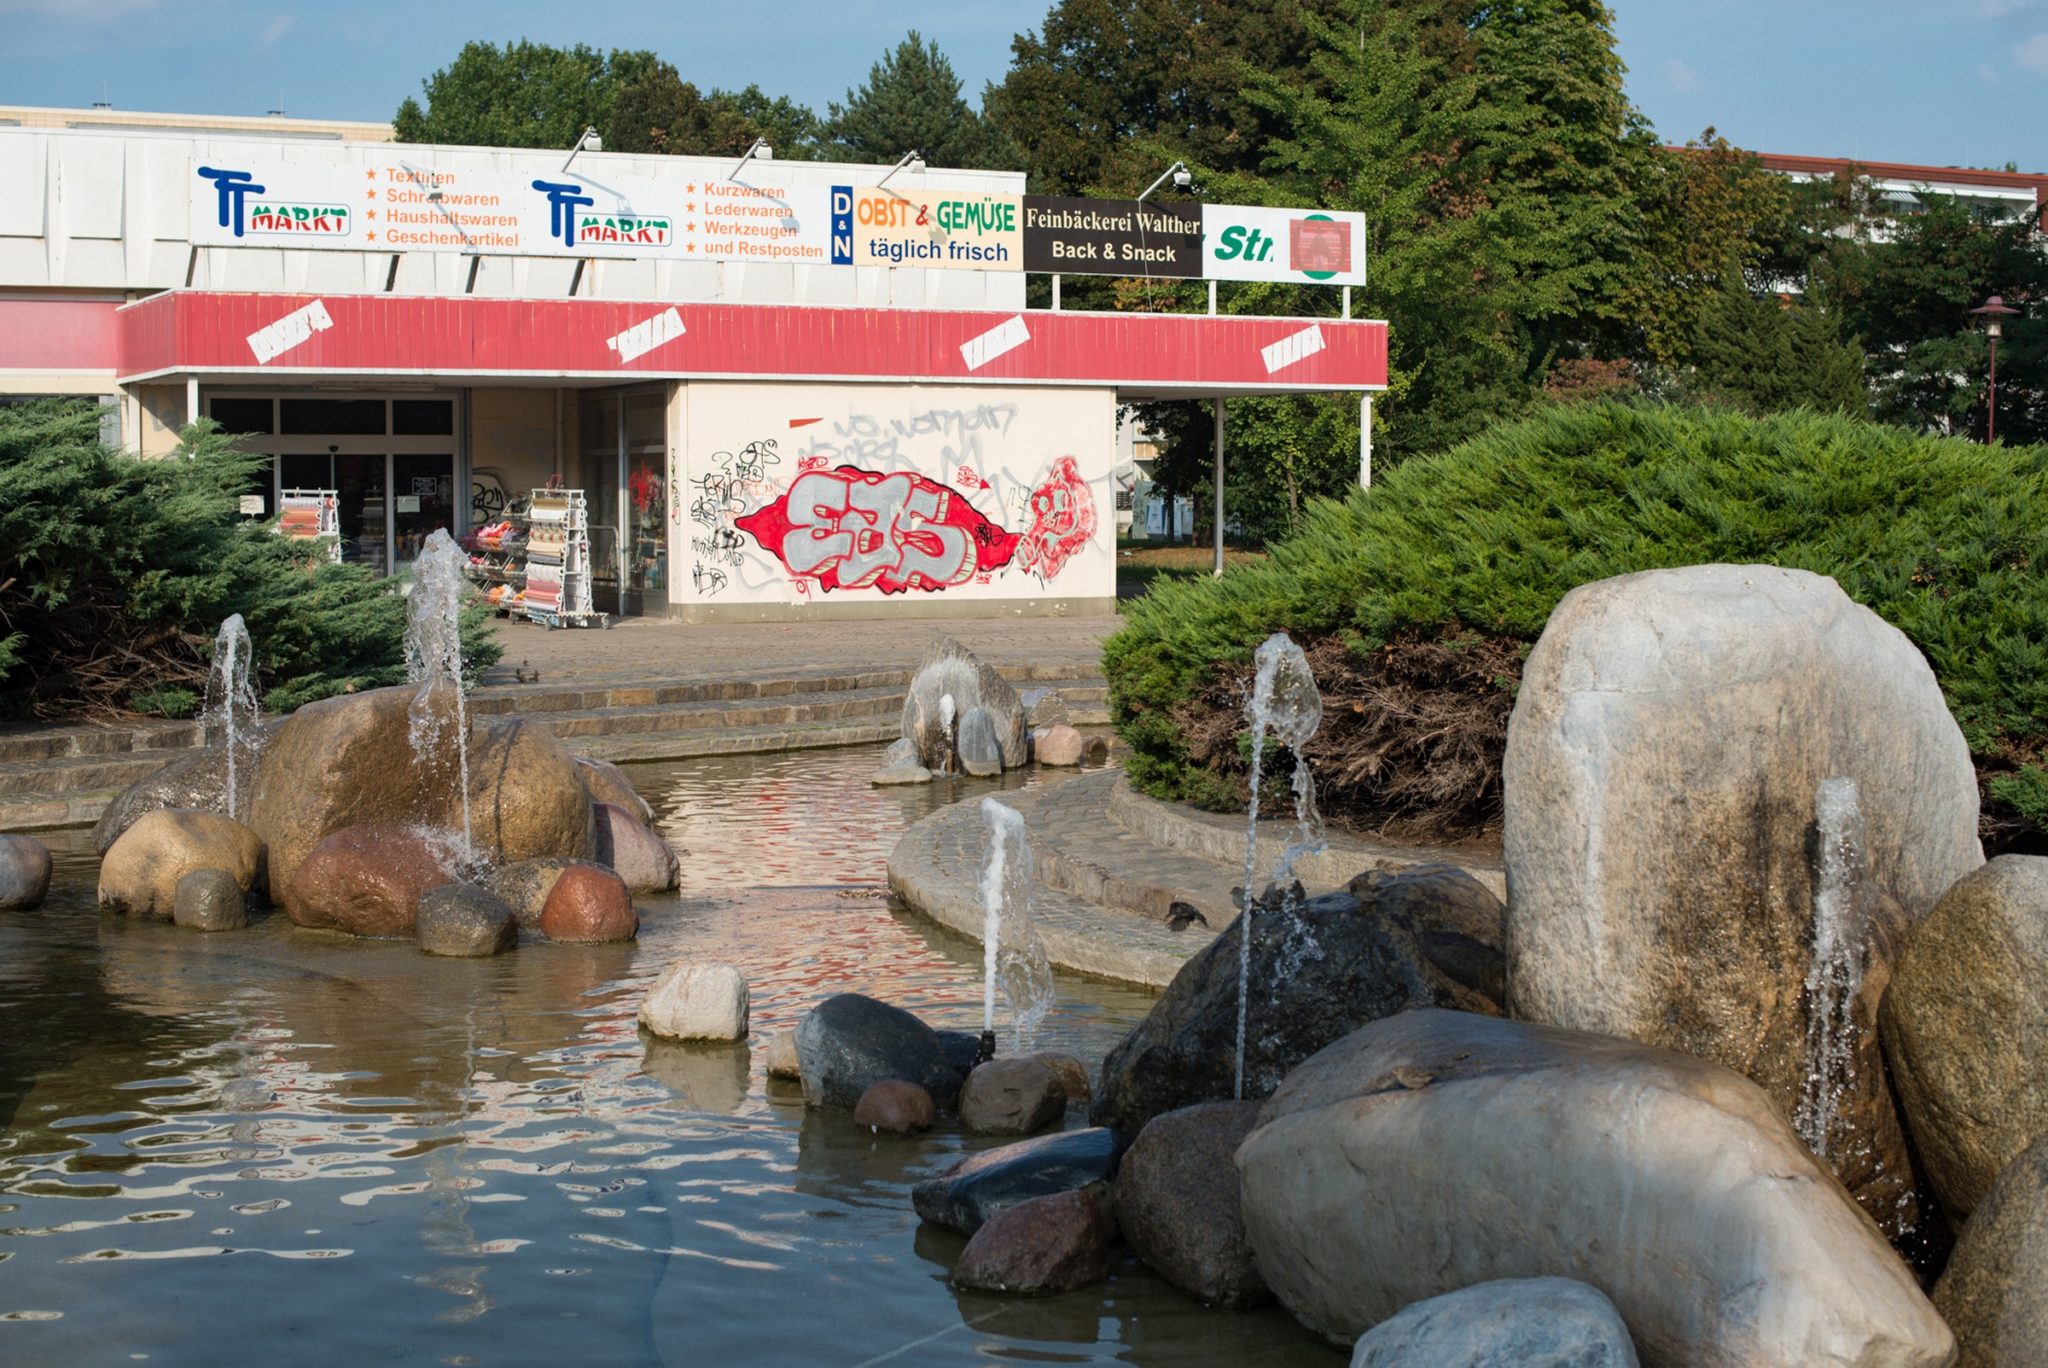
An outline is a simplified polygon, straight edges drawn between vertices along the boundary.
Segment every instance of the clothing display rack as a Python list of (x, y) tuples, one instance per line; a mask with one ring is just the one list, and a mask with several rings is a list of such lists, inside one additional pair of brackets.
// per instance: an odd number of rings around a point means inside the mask
[(330, 560), (340, 562), (341, 556), (338, 491), (330, 489), (294, 489), (279, 490), (277, 534), (299, 540), (329, 539), (328, 554)]
[(594, 611), (587, 503), (584, 490), (553, 488), (534, 490), (529, 501), (523, 603), (526, 616), (551, 628), (582, 625), (609, 626), (609, 615)]
[(488, 604), (502, 616), (523, 613), (529, 526), (528, 514), (529, 498), (512, 500), (500, 517), (477, 530), (468, 568), (469, 577), (479, 588)]

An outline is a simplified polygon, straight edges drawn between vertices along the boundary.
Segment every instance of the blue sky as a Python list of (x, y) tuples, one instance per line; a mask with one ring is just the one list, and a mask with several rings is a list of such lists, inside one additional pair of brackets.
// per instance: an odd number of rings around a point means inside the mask
[[(1005, 70), (1012, 33), (1043, 15), (1039, 5), (786, 0), (773, 4), (701, 3), (599, 8), (505, 0), (490, 5), (334, 0), (326, 5), (258, 4), (246, 0), (0, 0), (0, 103), (82, 106), (104, 96), (123, 109), (258, 114), (280, 105), (298, 116), (383, 119), (471, 37), (654, 48), (702, 86), (759, 84), (821, 108), (860, 81), (875, 58), (912, 26), (937, 39), (973, 92)], [(1682, 141), (1711, 124), (1740, 145), (1764, 150), (1946, 165), (2004, 166), (2048, 173), (2048, 0), (1615, 0), (1618, 34), (1633, 97), (1667, 141)]]

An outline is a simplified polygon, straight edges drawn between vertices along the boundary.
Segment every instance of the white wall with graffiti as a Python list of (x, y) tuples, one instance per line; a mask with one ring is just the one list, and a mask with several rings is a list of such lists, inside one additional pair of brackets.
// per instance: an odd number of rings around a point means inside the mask
[(691, 382), (683, 390), (670, 512), (671, 605), (683, 617), (774, 616), (809, 605), (1085, 601), (1106, 609), (1115, 596), (1113, 466), (1116, 404), (1108, 389)]

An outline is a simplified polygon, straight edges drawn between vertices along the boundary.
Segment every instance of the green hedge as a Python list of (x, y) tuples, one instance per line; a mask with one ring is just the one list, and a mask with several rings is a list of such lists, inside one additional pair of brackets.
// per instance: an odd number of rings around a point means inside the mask
[(1208, 579), (1165, 583), (1127, 608), (1124, 627), (1106, 644), (1105, 665), (1118, 729), (1133, 748), (1132, 779), (1154, 795), (1219, 806), (1237, 785), (1191, 761), (1182, 739), (1187, 704), (1277, 629), (1303, 637), (1342, 632), (1361, 652), (1405, 634), (1457, 627), (1534, 642), (1559, 599), (1576, 584), (1634, 571), (1709, 562), (1761, 562), (1821, 572), (1902, 630), (1925, 652), (1978, 761), (1992, 804), (2037, 836), (2048, 826), (2048, 772), (2041, 767), (2048, 707), (2048, 447), (1995, 448), (1806, 411), (1755, 419), (1724, 410), (1606, 402), (1554, 408), (1496, 428), (1444, 454), (1404, 461), (1371, 490), (1313, 505), (1299, 534), (1272, 547), (1269, 559)]
[[(222, 619), (239, 611), (251, 632), (265, 709), (285, 711), (322, 696), (403, 681), (405, 601), (361, 566), (332, 564), (315, 548), (274, 536), (271, 524), (239, 516), (238, 498), (262, 472), (269, 458), (242, 454), (208, 422), (187, 429), (178, 455), (149, 461), (101, 445), (97, 404), (51, 400), (0, 408), (0, 716), (54, 720), (129, 711), (187, 714), (203, 693), (212, 639)], [(473, 670), (493, 662), (500, 652), (477, 609), (465, 622), (465, 659)]]

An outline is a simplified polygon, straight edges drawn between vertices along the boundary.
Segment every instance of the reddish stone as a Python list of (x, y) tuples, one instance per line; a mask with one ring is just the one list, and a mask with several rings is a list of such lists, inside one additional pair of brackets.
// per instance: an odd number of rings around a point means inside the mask
[(1048, 1293), (1074, 1289), (1103, 1279), (1108, 1273), (1109, 1222), (1093, 1194), (1076, 1189), (1034, 1198), (1003, 1210), (984, 1223), (969, 1240), (953, 1271), (953, 1283), (960, 1288), (1023, 1294)]
[(611, 872), (578, 865), (561, 873), (544, 905), (538, 927), (549, 940), (571, 943), (611, 942), (635, 939), (640, 922), (624, 882)]
[(404, 938), (415, 935), (418, 900), (427, 891), (456, 881), (430, 843), (416, 833), (392, 827), (360, 826), (336, 831), (315, 844), (288, 883), (285, 907), (293, 923), (310, 928), (335, 930), (366, 937)]
[(918, 1085), (902, 1080), (884, 1080), (869, 1087), (860, 1097), (853, 1112), (853, 1121), (877, 1131), (899, 1136), (930, 1129), (936, 1118), (936, 1107), (929, 1093)]

